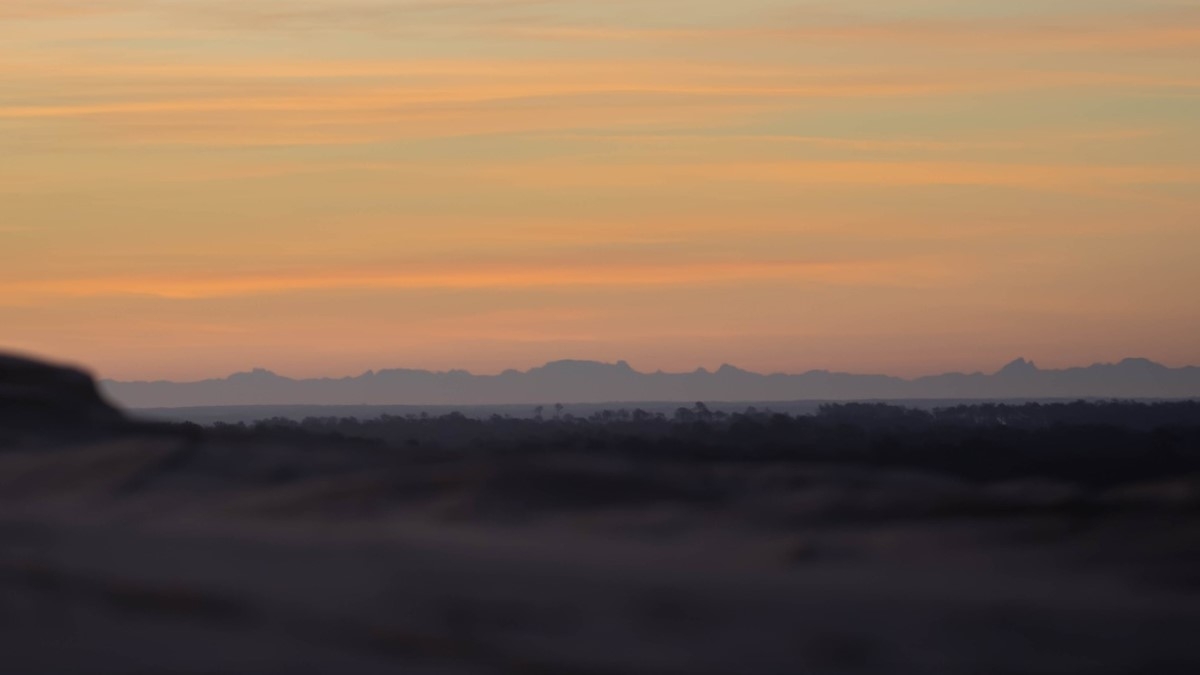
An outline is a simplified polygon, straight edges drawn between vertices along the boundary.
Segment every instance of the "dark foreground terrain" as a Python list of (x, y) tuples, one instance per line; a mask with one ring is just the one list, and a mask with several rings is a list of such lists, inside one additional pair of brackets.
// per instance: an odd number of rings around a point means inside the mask
[(1200, 405), (1194, 402), (974, 406), (924, 411), (872, 405), (826, 406), (812, 416), (714, 413), (700, 404), (665, 415), (626, 411), (529, 419), (441, 417), (281, 420), (207, 427), (132, 422), (100, 400), (90, 379), (79, 373), (0, 356), (0, 673), (510, 673), (514, 674), (895, 673), (1200, 673)]

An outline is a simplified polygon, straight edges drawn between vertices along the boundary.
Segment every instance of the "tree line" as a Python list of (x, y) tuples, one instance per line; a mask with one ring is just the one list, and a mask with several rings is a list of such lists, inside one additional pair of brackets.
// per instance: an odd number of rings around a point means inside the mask
[(392, 451), (599, 452), (655, 461), (724, 462), (813, 462), (863, 465), (944, 473), (969, 480), (992, 481), (1036, 477), (1099, 485), (1200, 473), (1200, 401), (1146, 402), (1082, 402), (1005, 404), (1001, 403), (964, 404), (928, 410), (878, 403), (823, 404), (814, 414), (793, 415), (752, 408), (736, 413), (714, 411), (702, 402), (667, 414), (625, 409), (605, 410), (583, 417), (559, 410), (552, 416), (471, 418), (456, 412), (444, 415), (384, 415), (371, 419), (347, 417), (270, 418), (253, 423), (215, 424), (204, 432), (224, 436), (257, 436), (319, 442), (337, 441)]

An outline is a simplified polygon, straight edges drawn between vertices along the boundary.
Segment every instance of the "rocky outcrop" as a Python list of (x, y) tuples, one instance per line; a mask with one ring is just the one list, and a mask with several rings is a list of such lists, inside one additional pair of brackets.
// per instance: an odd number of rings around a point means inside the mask
[(120, 423), (124, 420), (122, 413), (103, 399), (92, 376), (80, 370), (13, 355), (0, 354), (0, 432), (36, 431), (48, 434), (86, 432), (90, 430), (107, 428)]

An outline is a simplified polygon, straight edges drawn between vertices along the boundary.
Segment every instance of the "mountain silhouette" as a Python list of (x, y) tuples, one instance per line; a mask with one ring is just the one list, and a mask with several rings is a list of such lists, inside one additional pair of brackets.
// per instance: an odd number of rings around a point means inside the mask
[(274, 404), (311, 405), (456, 405), (636, 402), (669, 401), (765, 401), (905, 399), (1184, 398), (1200, 396), (1200, 367), (1170, 368), (1142, 358), (1063, 369), (1042, 369), (1021, 357), (993, 373), (948, 373), (908, 379), (884, 375), (859, 374), (814, 370), (798, 374), (749, 372), (726, 363), (714, 372), (703, 368), (683, 373), (639, 372), (624, 361), (610, 363), (582, 360), (557, 360), (526, 371), (508, 370), (496, 375), (476, 375), (464, 370), (434, 371), (407, 369), (372, 370), (355, 377), (294, 379), (261, 369), (237, 373), (225, 378), (190, 382), (105, 380), (100, 384), (110, 398), (134, 408)]
[(995, 374), (998, 376), (1011, 377), (1018, 377), (1027, 375), (1038, 372), (1038, 368), (1034, 363), (1023, 358), (1019, 358), (1007, 364)]

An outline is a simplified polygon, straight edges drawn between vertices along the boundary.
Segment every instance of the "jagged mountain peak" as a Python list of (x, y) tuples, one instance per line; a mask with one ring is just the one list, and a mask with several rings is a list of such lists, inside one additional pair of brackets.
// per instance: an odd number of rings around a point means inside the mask
[(1039, 370), (1035, 363), (1024, 358), (1020, 357), (1008, 363), (995, 374), (1000, 375), (1004, 375), (1008, 376), (1029, 374), (1039, 372)]
[(270, 370), (262, 368), (253, 368), (252, 370), (239, 372), (232, 374), (226, 379), (230, 381), (256, 381), (279, 380), (288, 379), (281, 376)]

